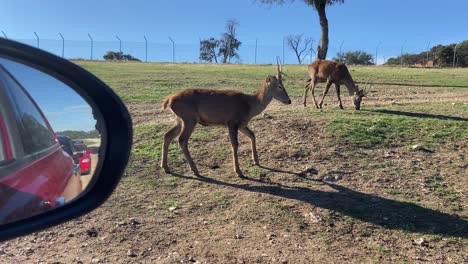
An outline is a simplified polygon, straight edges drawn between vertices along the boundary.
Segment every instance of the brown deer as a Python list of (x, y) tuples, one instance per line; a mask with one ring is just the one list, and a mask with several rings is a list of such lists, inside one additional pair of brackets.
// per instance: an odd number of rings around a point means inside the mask
[(261, 113), (267, 106), (271, 102), (273, 98), (285, 104), (291, 104), (291, 101), (286, 91), (282, 82), (282, 67), (278, 59), (278, 72), (277, 76), (268, 76), (262, 83), (258, 91), (252, 95), (248, 95), (237, 91), (231, 90), (195, 89), (187, 89), (174, 94), (163, 101), (163, 110), (170, 108), (176, 117), (176, 124), (165, 134), (162, 150), (162, 155), (161, 166), (166, 173), (171, 173), (167, 164), (169, 144), (177, 135), (180, 146), (191, 169), (196, 176), (200, 176), (197, 168), (188, 150), (188, 141), (197, 123), (206, 126), (224, 126), (228, 127), (232, 150), (233, 165), (235, 171), (239, 177), (243, 177), (242, 171), (240, 170), (238, 158), (238, 130), (251, 140), (252, 158), (256, 166), (259, 165), (255, 135), (248, 127), (248, 122), (255, 116)]
[[(343, 108), (340, 96), (340, 85), (344, 85), (348, 90), (349, 96), (353, 96), (353, 102), (356, 110), (360, 110), (362, 98), (366, 96), (370, 92), (370, 88), (366, 91), (367, 81), (364, 88), (360, 90), (358, 85), (355, 84), (345, 64), (329, 60), (317, 60), (308, 66), (308, 71), (310, 79), (307, 82), (304, 93), (303, 104), (306, 108), (306, 101), (308, 90), (311, 89), (312, 98), (316, 107), (321, 109), (323, 104), (324, 99), (331, 85), (335, 83), (336, 92), (339, 102), (339, 106), (342, 110)], [(319, 104), (317, 104), (314, 93), (317, 82), (326, 82), (326, 87)]]

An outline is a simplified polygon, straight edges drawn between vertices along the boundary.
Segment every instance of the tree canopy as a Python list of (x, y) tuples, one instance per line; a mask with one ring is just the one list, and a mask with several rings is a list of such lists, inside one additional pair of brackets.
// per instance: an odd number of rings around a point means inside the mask
[(199, 57), (201, 61), (213, 62), (218, 63), (217, 57), (222, 58), (222, 63), (229, 63), (232, 58), (239, 58), (238, 50), (242, 43), (237, 39), (236, 32), (237, 28), (239, 24), (236, 19), (231, 19), (226, 22), (226, 32), (222, 34), (221, 39), (215, 39), (213, 36), (208, 39), (200, 40), (200, 53)]
[(129, 54), (123, 54), (123, 52), (119, 52), (109, 51), (102, 57), (106, 60), (121, 61), (141, 61)]
[[(430, 50), (419, 53), (413, 54), (403, 54), (399, 56), (392, 58), (388, 59), (386, 63), (388, 65), (400, 65), (403, 60), (403, 65), (413, 65), (419, 62), (425, 61), (426, 59), (433, 60), (435, 65), (443, 67), (452, 66), (454, 59), (454, 55), (456, 55), (455, 60), (455, 65), (463, 67), (468, 67), (468, 39), (458, 44), (440, 45), (433, 46)], [(457, 47), (456, 54), (455, 53), (455, 47)]]
[(334, 60), (339, 61), (340, 61), (346, 64), (359, 65), (373, 65), (373, 56), (365, 51), (361, 51), (357, 50), (359, 51), (351, 51), (344, 53), (340, 53), (339, 51), (334, 59)]

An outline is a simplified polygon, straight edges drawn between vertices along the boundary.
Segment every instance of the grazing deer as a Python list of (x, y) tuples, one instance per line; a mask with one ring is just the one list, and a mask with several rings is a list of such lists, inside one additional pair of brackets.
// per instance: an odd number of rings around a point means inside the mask
[(261, 113), (267, 106), (271, 102), (273, 98), (285, 104), (291, 104), (291, 101), (286, 91), (282, 82), (282, 66), (278, 60), (278, 72), (277, 76), (268, 76), (262, 83), (258, 91), (252, 95), (248, 95), (237, 91), (229, 90), (197, 89), (186, 89), (170, 96), (163, 101), (163, 110), (169, 107), (176, 116), (176, 124), (165, 134), (162, 152), (161, 166), (166, 173), (170, 173), (167, 163), (169, 145), (174, 138), (178, 135), (179, 144), (191, 169), (196, 176), (200, 176), (196, 166), (188, 150), (188, 141), (197, 123), (206, 126), (227, 126), (229, 130), (229, 135), (232, 148), (232, 154), (234, 170), (239, 177), (244, 177), (239, 167), (238, 154), (238, 130), (249, 138), (251, 142), (252, 156), (255, 165), (259, 165), (255, 135), (248, 127), (248, 122), (255, 116)]
[[(344, 85), (348, 90), (349, 96), (353, 96), (353, 102), (356, 110), (360, 110), (362, 98), (366, 96), (370, 92), (370, 88), (366, 91), (367, 82), (364, 88), (360, 90), (358, 85), (355, 84), (345, 64), (338, 62), (327, 60), (317, 60), (308, 66), (308, 71), (310, 79), (307, 82), (304, 93), (303, 104), (306, 108), (306, 101), (308, 90), (311, 88), (312, 97), (316, 108), (322, 108), (324, 99), (331, 85), (335, 83), (336, 92), (339, 102), (339, 106), (342, 110), (343, 108), (340, 96), (340, 85)], [(317, 104), (314, 93), (317, 82), (326, 82), (326, 87), (319, 104)]]

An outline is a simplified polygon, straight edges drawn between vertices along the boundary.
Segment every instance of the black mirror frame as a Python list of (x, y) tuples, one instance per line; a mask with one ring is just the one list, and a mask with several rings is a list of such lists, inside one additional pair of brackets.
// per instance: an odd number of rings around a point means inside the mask
[(133, 132), (130, 114), (121, 100), (107, 85), (92, 74), (80, 67), (64, 59), (52, 54), (18, 42), (0, 38), (0, 56), (33, 67), (57, 78), (67, 84), (88, 101), (92, 107), (97, 109), (100, 113), (106, 133), (102, 134), (103, 149), (99, 153), (106, 153), (100, 159), (91, 187), (77, 199), (58, 208), (26, 219), (0, 226), (0, 241), (6, 240), (44, 229), (64, 222), (85, 214), (93, 210), (103, 203), (111, 194), (116, 187), (128, 163), (131, 148)]

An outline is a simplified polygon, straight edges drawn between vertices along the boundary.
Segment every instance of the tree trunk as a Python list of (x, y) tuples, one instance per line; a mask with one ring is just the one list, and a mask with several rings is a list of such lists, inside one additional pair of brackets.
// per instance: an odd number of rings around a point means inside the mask
[(316, 58), (319, 59), (326, 59), (328, 48), (329, 39), (328, 38), (328, 21), (326, 15), (326, 10), (325, 12), (326, 5), (324, 4), (320, 4), (322, 5), (316, 5), (316, 9), (318, 13), (320, 21), (321, 31), (321, 38), (319, 44), (317, 48), (317, 54)]

